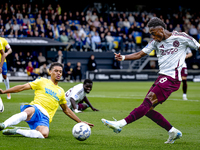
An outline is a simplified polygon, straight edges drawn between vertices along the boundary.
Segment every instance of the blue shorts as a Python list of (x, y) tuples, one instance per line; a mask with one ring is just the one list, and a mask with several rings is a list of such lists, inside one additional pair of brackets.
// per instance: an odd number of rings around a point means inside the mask
[(31, 120), (25, 122), (29, 123), (28, 124), (31, 130), (32, 129), (36, 129), (38, 125), (39, 126), (47, 126), (49, 129), (49, 118), (45, 115), (34, 105), (21, 105), (20, 108), (21, 112), (25, 110), (25, 109), (29, 107), (33, 107), (35, 108), (35, 112), (32, 117)]
[(6, 75), (7, 73), (7, 64), (8, 63), (4, 62), (2, 68), (2, 75)]

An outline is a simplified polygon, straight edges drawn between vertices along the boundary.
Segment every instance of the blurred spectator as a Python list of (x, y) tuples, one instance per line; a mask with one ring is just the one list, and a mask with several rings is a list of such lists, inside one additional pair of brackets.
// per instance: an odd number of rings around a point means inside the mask
[(34, 72), (34, 68), (33, 68), (31, 60), (30, 62), (29, 60), (28, 65), (26, 68), (27, 74), (33, 78), (34, 81), (39, 75)]
[(82, 77), (82, 72), (81, 63), (79, 62), (78, 61), (76, 65), (73, 69), (73, 77), (76, 82), (77, 80), (77, 76), (79, 76), (79, 80), (81, 83)]
[(7, 24), (6, 22), (5, 28), (7, 32), (11, 27), (13, 25), (11, 24), (11, 20), (9, 20)]
[(92, 49), (95, 50), (100, 48), (101, 44), (101, 40), (99, 34), (98, 36), (98, 32), (95, 32), (95, 34), (92, 38)]
[(75, 31), (74, 34), (75, 41), (76, 49), (77, 49), (78, 46), (79, 48), (78, 49), (81, 51), (82, 51), (83, 45), (81, 39), (78, 34), (79, 33)]
[(117, 27), (120, 27), (122, 29), (124, 27), (124, 23), (122, 18), (121, 17), (117, 24)]
[(33, 68), (39, 68), (39, 64), (37, 60), (35, 58), (34, 60), (33, 58), (32, 63)]
[(21, 17), (19, 18), (23, 19), (23, 16), (20, 10), (18, 10), (16, 15), (16, 19), (17, 18)]
[(174, 30), (180, 32), (182, 32), (182, 30), (180, 26), (180, 24), (177, 24)]
[(93, 12), (93, 14), (90, 19), (92, 20), (93, 23), (96, 19), (97, 17), (98, 19), (97, 13), (95, 12)]
[(116, 29), (113, 22), (111, 22), (110, 26), (108, 28), (111, 34), (112, 35), (116, 35)]
[(97, 68), (97, 64), (95, 60), (95, 56), (93, 55), (91, 55), (88, 61), (88, 65), (87, 63), (88, 69), (90, 71), (95, 71)]
[(70, 35), (68, 36), (69, 42), (68, 47), (67, 45), (67, 50), (71, 49), (72, 51), (75, 50), (76, 50), (75, 40), (73, 31), (70, 31)]
[(101, 49), (107, 51), (108, 47), (107, 49), (107, 41), (105, 37), (105, 34), (103, 32), (100, 34), (101, 42)]
[(135, 50), (136, 46), (132, 35), (130, 33), (128, 36), (128, 51), (135, 52)]
[(189, 33), (193, 38), (197, 39), (197, 36), (198, 32), (194, 25), (192, 25), (189, 31)]
[(43, 65), (46, 61), (46, 59), (43, 55), (42, 52), (39, 52), (38, 60), (39, 64), (39, 66)]
[(131, 14), (133, 13), (129, 13), (128, 20), (129, 21), (131, 25), (135, 22), (135, 19), (133, 15)]
[(99, 19), (97, 18), (96, 17), (93, 23), (94, 26), (97, 27), (100, 25)]
[(28, 19), (28, 15), (24, 15), (26, 16), (23, 18), (23, 23), (27, 24), (29, 20), (30, 21), (29, 17)]
[(57, 62), (63, 64), (64, 67), (65, 59), (61, 50), (58, 50), (58, 52), (56, 56), (55, 57), (55, 62)]
[(70, 28), (72, 31), (77, 30), (77, 28), (74, 23), (73, 21)]
[(18, 53), (15, 53), (14, 56), (13, 61), (13, 65), (14, 71), (19, 71), (19, 70), (22, 66), (21, 67), (21, 63)]
[(39, 71), (41, 77), (45, 77), (48, 78), (49, 74), (49, 73), (46, 63), (42, 63), (44, 64), (40, 66)]
[(92, 50), (92, 36), (93, 35), (89, 34), (88, 35), (86, 38), (86, 49)]
[(106, 38), (107, 43), (109, 48), (107, 49), (109, 50), (113, 50), (114, 46), (113, 42), (114, 40), (114, 38), (112, 37), (110, 32), (108, 32), (105, 38)]
[(26, 31), (24, 31), (23, 26), (20, 26), (19, 30), (16, 32), (18, 32), (18, 36), (21, 37), (23, 37), (27, 35)]
[(127, 50), (128, 46), (128, 39), (126, 35), (127, 34), (123, 34), (122, 39), (122, 50), (125, 51)]
[(17, 20), (17, 24), (22, 25), (23, 23), (23, 18), (22, 20), (21, 16), (18, 16)]
[(19, 54), (19, 59), (21, 63), (21, 66), (23, 70), (24, 71), (26, 67), (26, 62), (25, 57), (22, 51), (20, 51)]
[(26, 60), (26, 66), (28, 66), (28, 62), (31, 61), (32, 61), (32, 56), (29, 51), (26, 53), (25, 62)]
[(19, 30), (19, 23), (18, 25), (16, 19), (14, 22), (13, 29), (14, 31)]
[(86, 19), (84, 18), (86, 17), (82, 17), (80, 21), (81, 26), (82, 25), (86, 25), (87, 23)]
[(69, 40), (65, 32), (62, 32), (61, 37), (60, 35), (60, 40), (61, 42), (66, 44), (66, 46), (69, 42)]
[(66, 62), (68, 63), (64, 65), (63, 74), (64, 81), (66, 79), (68, 81), (72, 82), (72, 78), (73, 68), (71, 66), (71, 62)]

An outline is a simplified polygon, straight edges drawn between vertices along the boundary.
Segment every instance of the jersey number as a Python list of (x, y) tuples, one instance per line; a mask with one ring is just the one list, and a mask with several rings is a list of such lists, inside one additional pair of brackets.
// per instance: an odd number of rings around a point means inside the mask
[(166, 79), (168, 78), (164, 77), (160, 79), (159, 82), (162, 83), (166, 82), (168, 80)]

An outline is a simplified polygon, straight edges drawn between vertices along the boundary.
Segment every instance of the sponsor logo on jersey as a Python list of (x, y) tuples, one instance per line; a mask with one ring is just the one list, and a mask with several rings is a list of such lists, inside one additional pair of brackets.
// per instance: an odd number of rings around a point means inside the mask
[(175, 47), (179, 47), (180, 44), (178, 40), (175, 40), (173, 43), (174, 48)]

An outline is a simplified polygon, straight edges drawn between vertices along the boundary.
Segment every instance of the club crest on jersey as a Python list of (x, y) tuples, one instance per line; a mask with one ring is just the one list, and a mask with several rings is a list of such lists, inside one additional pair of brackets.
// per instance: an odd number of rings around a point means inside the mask
[(174, 48), (175, 47), (179, 47), (180, 44), (178, 40), (175, 40), (173, 43)]

